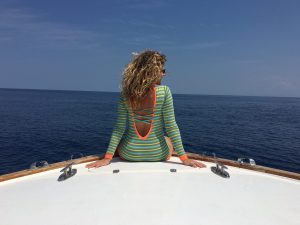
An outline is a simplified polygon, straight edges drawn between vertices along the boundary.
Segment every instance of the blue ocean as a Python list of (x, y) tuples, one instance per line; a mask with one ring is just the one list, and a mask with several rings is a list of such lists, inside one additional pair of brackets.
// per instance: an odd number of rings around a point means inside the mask
[[(49, 164), (70, 159), (71, 155), (77, 156), (81, 153), (85, 156), (105, 153), (116, 118), (117, 105), (119, 93), (109, 92), (67, 91), (16, 89), (0, 89), (0, 175), (30, 168), (32, 162), (46, 160)], [(208, 95), (195, 95), (173, 94), (176, 120), (180, 130), (184, 147), (187, 152), (197, 153), (209, 155), (213, 153), (218, 157), (235, 160), (241, 157), (252, 158), (259, 165), (300, 173), (300, 98), (284, 97), (264, 97)]]

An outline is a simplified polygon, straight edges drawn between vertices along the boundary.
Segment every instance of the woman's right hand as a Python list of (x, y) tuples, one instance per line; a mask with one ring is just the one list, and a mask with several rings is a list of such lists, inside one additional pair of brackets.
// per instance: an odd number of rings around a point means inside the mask
[(86, 165), (85, 167), (88, 168), (97, 168), (103, 166), (105, 166), (111, 163), (109, 162), (112, 160), (108, 159), (104, 159), (106, 158), (99, 160), (98, 160), (92, 163)]

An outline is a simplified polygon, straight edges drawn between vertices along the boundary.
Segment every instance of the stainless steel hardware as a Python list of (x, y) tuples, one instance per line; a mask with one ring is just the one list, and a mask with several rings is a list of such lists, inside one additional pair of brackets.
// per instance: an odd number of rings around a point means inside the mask
[(215, 167), (211, 167), (211, 171), (217, 175), (222, 177), (225, 178), (229, 178), (230, 176), (228, 172), (223, 169), (229, 169), (222, 163), (217, 161), (217, 159), (215, 153), (211, 153), (213, 154), (216, 165)]
[(252, 166), (256, 165), (255, 160), (254, 160), (250, 158), (238, 158), (237, 162), (241, 164), (248, 164)]
[(74, 162), (73, 162), (69, 164), (60, 171), (61, 172), (62, 172), (64, 173), (60, 175), (58, 179), (58, 181), (63, 181), (73, 176), (77, 173), (77, 169), (72, 169), (72, 165), (74, 165)]
[(71, 160), (75, 159), (74, 158), (74, 156), (79, 155), (81, 156), (76, 158), (81, 158), (85, 156), (80, 152), (77, 153), (73, 153), (71, 156)]
[(39, 161), (35, 162), (30, 165), (30, 169), (36, 169), (48, 166), (49, 165), (47, 161)]
[(209, 153), (211, 152), (204, 151), (200, 154), (203, 156), (207, 156), (211, 155), (215, 157), (215, 153), (213, 152)]

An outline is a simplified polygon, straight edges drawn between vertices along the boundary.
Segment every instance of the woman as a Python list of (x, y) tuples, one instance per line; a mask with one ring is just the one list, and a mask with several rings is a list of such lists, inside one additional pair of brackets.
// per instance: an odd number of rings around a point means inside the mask
[[(98, 167), (108, 165), (115, 153), (119, 154), (121, 159), (131, 161), (167, 161), (171, 156), (174, 149), (184, 165), (195, 167), (207, 167), (204, 164), (188, 158), (185, 152), (182, 144), (180, 132), (175, 119), (172, 94), (168, 86), (161, 85), (161, 81), (165, 73), (164, 65), (166, 61), (166, 56), (156, 51), (146, 50), (134, 56), (132, 62), (127, 65), (123, 74), (122, 87), (117, 111), (118, 115), (116, 123), (112, 133), (109, 145), (106, 153), (103, 159), (94, 162), (86, 165), (87, 168)], [(127, 120), (129, 125), (124, 136), (124, 133), (126, 128)], [(163, 127), (166, 130), (168, 137), (165, 137)]]

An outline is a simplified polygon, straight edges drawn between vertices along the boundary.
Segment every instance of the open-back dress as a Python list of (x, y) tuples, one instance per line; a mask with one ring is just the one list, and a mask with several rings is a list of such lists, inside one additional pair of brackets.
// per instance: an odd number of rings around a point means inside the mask
[[(111, 159), (113, 156), (119, 144), (120, 144), (118, 153), (121, 158), (130, 161), (162, 161), (167, 160), (170, 153), (173, 149), (170, 149), (164, 137), (164, 129), (171, 140), (174, 148), (181, 160), (182, 161), (187, 159), (183, 146), (179, 129), (175, 119), (172, 94), (169, 87), (165, 85), (157, 85), (153, 87), (154, 99), (153, 108), (142, 109), (143, 115), (139, 114), (128, 105), (122, 93), (120, 94), (117, 111), (117, 120), (113, 129), (110, 141), (105, 157)], [(136, 122), (141, 122), (150, 124), (150, 128), (148, 132), (145, 136), (141, 136), (138, 131), (136, 124)], [(128, 122), (128, 128), (127, 125), (127, 120)]]

